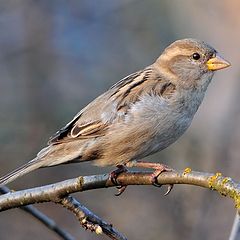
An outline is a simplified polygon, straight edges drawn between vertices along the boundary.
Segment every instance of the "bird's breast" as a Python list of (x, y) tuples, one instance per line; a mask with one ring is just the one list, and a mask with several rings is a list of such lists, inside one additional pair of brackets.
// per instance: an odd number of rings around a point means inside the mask
[[(181, 97), (173, 99), (165, 99), (160, 96), (146, 95), (137, 103), (132, 107), (132, 116), (131, 123), (138, 127), (139, 130), (135, 131), (141, 131), (141, 129), (148, 129), (149, 140), (145, 142), (145, 147), (144, 154), (147, 155), (161, 150), (167, 147), (178, 139), (187, 129), (190, 125), (200, 103), (193, 103), (188, 99)], [(193, 104), (193, 106), (189, 105)]]

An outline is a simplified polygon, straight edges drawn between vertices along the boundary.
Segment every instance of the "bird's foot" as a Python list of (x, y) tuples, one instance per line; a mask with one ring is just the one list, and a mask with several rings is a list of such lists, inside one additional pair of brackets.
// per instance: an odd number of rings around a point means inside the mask
[(115, 193), (115, 196), (119, 196), (126, 190), (127, 186), (125, 185), (121, 185), (116, 187), (118, 191), (119, 192)]
[(110, 178), (111, 182), (115, 185), (118, 185), (116, 188), (118, 189), (118, 191), (115, 195), (115, 196), (119, 196), (124, 192), (127, 187), (128, 186), (123, 185), (119, 185), (119, 183), (117, 180), (117, 178), (120, 174), (128, 171), (128, 169), (124, 166), (126, 165), (117, 165), (117, 169), (110, 173)]
[[(152, 173), (152, 178), (151, 180), (153, 185), (157, 187), (161, 187), (162, 185), (158, 183), (157, 179), (159, 175), (163, 172), (168, 172), (173, 170), (169, 167), (163, 164), (158, 163), (154, 163), (138, 161), (131, 161), (126, 164), (127, 167), (135, 167), (148, 168), (156, 170)], [(167, 191), (164, 195), (164, 196), (168, 195), (171, 191), (173, 187), (173, 184), (169, 184), (168, 187)]]
[(116, 165), (117, 169), (111, 172), (110, 175), (110, 179), (113, 184), (118, 185), (119, 185), (118, 180), (117, 182), (117, 177), (122, 173), (126, 172), (129, 170), (124, 166), (126, 165), (117, 165), (117, 167)]

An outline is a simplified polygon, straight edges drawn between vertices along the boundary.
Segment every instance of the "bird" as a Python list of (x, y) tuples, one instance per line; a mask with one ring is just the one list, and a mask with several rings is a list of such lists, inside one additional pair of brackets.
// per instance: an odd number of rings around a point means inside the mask
[(133, 166), (151, 168), (159, 170), (158, 174), (167, 169), (162, 163), (140, 162), (143, 158), (164, 149), (176, 141), (189, 127), (197, 110), (202, 102), (208, 86), (211, 81), (215, 71), (229, 67), (230, 63), (222, 58), (215, 49), (203, 41), (190, 38), (174, 41), (165, 49), (155, 62), (143, 69), (129, 75), (116, 83), (104, 93), (91, 102), (73, 117), (71, 121), (53, 135), (49, 140), (47, 146), (38, 153), (35, 158), (15, 170), (0, 178), (0, 185), (5, 185), (26, 174), (36, 169), (69, 163), (89, 161), (98, 166), (115, 166), (119, 169)]

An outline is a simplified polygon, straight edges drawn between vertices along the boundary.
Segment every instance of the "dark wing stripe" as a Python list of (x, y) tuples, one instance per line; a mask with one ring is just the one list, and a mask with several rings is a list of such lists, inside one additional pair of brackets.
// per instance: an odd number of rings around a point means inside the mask
[(139, 71), (134, 73), (133, 73), (122, 79), (113, 85), (110, 89), (116, 89), (116, 91), (111, 94), (110, 97), (111, 97), (117, 93), (120, 89), (129, 83), (131, 83), (133, 80), (134, 79), (140, 76), (143, 72), (144, 71)]
[[(117, 110), (122, 109), (120, 108), (124, 107), (124, 103), (126, 102), (126, 99), (135, 88), (138, 87), (143, 84), (147, 81), (149, 77), (152, 72), (152, 70), (153, 69), (149, 68), (141, 72), (141, 74), (136, 77), (132, 79), (131, 80), (132, 84), (129, 84), (127, 89), (122, 94), (120, 93), (117, 97), (121, 99), (122, 100), (118, 101), (118, 105)], [(137, 96), (133, 96), (135, 99), (136, 100), (131, 102), (133, 103), (138, 100), (138, 96), (142, 95), (138, 92)], [(134, 80), (138, 78), (139, 76), (139, 80), (137, 81), (138, 80)], [(122, 91), (121, 90), (121, 88), (120, 88), (118, 92)], [(143, 89), (139, 91), (141, 92), (145, 89)], [(142, 72), (144, 75), (141, 77)], [(125, 86), (124, 84), (123, 88)]]
[[(134, 88), (140, 85), (147, 80), (150, 74), (149, 73), (151, 72), (146, 72), (148, 71), (144, 72), (144, 76), (139, 80), (141, 81), (134, 81), (134, 79), (132, 79), (132, 83), (134, 84), (130, 85), (129, 86), (125, 92), (123, 97), (127, 96)], [(141, 76), (140, 74), (139, 76)]]
[(56, 143), (58, 143), (59, 140), (64, 138), (68, 133), (68, 129), (69, 131), (72, 127), (78, 120), (81, 115), (80, 113), (79, 116), (77, 116), (71, 121), (66, 125), (63, 127), (53, 135), (50, 138), (48, 142), (48, 145)]

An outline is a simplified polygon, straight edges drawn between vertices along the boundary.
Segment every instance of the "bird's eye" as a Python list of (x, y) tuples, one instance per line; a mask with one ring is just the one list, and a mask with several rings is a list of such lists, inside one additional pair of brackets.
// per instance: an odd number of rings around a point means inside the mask
[(199, 60), (200, 58), (200, 54), (196, 52), (197, 53), (193, 53), (192, 58), (195, 60)]

